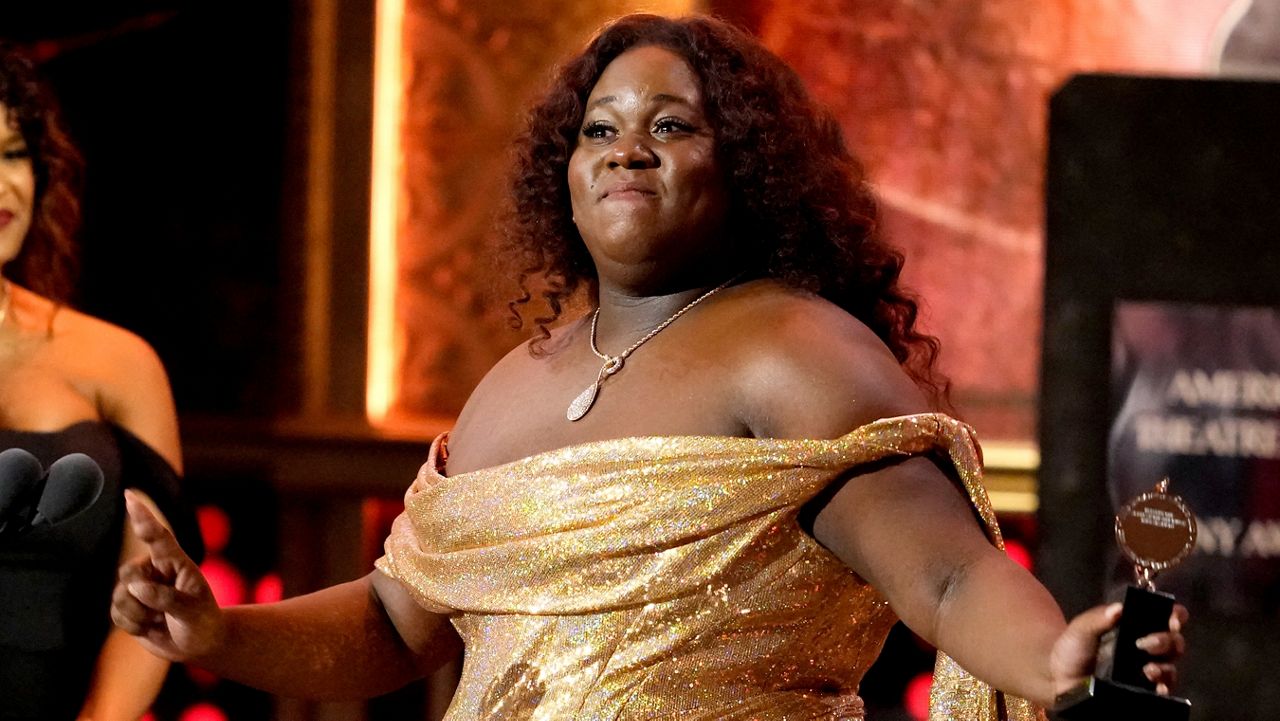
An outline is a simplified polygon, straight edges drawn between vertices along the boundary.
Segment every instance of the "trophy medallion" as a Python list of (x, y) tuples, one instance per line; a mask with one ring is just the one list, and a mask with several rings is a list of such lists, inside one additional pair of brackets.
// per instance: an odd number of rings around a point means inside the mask
[(1166, 478), (1159, 483), (1153, 491), (1141, 495), (1129, 502), (1116, 517), (1115, 534), (1121, 550), (1134, 564), (1137, 585), (1153, 591), (1155, 575), (1180, 563), (1194, 547), (1198, 529), (1194, 516), (1181, 498), (1167, 493), (1170, 480)]

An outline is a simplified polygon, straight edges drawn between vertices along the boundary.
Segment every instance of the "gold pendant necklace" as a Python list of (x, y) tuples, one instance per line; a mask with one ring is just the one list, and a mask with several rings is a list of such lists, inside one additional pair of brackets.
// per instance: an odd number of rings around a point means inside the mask
[(590, 344), (592, 352), (604, 362), (594, 382), (581, 392), (568, 406), (566, 417), (569, 421), (577, 421), (586, 415), (594, 404), (603, 382), (623, 368), (625, 361), (635, 350), (658, 334), (682, 315), (704, 300), (735, 282), (742, 275), (737, 275), (709, 290), (680, 309), (617, 356), (610, 356), (603, 353), (598, 349), (596, 339), (598, 318), (600, 310), (599, 305), (594, 312), (591, 325)]

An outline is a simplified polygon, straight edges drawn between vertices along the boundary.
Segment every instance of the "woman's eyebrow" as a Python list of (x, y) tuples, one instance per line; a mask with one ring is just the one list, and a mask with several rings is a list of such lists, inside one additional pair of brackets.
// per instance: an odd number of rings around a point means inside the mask
[[(697, 107), (694, 103), (688, 99), (682, 96), (669, 93), (658, 93), (651, 97), (651, 102), (670, 103), (681, 104), (692, 109)], [(599, 98), (588, 104), (587, 109), (592, 109), (604, 105), (616, 102), (618, 97), (612, 95), (607, 95)]]

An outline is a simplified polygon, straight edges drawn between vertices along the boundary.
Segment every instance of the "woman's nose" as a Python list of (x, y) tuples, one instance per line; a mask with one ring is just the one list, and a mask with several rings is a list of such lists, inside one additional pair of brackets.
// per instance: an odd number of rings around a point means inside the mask
[(628, 169), (641, 169), (657, 166), (657, 157), (652, 150), (641, 138), (632, 136), (624, 136), (611, 149), (608, 161), (610, 167), (620, 167)]

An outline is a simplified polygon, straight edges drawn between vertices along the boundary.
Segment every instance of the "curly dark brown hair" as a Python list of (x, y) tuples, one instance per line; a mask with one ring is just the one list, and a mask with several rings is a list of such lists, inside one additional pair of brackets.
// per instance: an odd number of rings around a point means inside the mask
[(12, 45), (0, 42), (0, 102), (6, 110), (10, 127), (21, 134), (30, 152), (36, 182), (33, 220), (18, 256), (4, 267), (4, 277), (60, 303), (70, 302), (78, 270), (75, 236), (80, 224), (80, 193), (83, 176), (82, 158), (59, 121), (56, 102), (40, 80), (33, 63)]
[(584, 286), (594, 292), (597, 278), (587, 250), (572, 220), (567, 172), (583, 119), (586, 99), (609, 62), (635, 46), (660, 46), (682, 57), (700, 79), (706, 114), (716, 134), (717, 155), (730, 194), (729, 231), (744, 244), (750, 274), (771, 277), (834, 302), (873, 329), (910, 375), (938, 401), (945, 402), (948, 381), (933, 370), (939, 349), (938, 339), (916, 330), (918, 302), (899, 282), (903, 256), (879, 235), (877, 206), (860, 164), (847, 149), (835, 118), (811, 99), (796, 73), (747, 33), (713, 17), (697, 16), (675, 19), (643, 14), (626, 16), (605, 27), (582, 52), (560, 68), (545, 96), (532, 108), (516, 145), (515, 164), (502, 237), (507, 257), (517, 265), (521, 296), (510, 303), (513, 327), (523, 327), (522, 312), (535, 295), (528, 283), (535, 280), (551, 314), (533, 319), (544, 341), (550, 335), (546, 326), (559, 318), (566, 300)]

